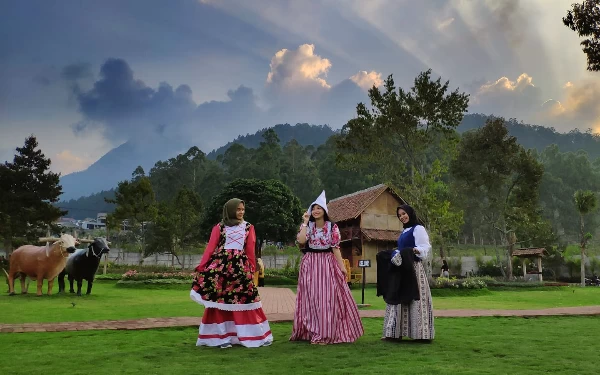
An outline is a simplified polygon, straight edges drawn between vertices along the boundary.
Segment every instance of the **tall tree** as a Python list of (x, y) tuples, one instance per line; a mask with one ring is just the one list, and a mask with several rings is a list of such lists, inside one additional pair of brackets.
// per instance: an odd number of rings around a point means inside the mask
[(4, 240), (4, 247), (7, 252), (12, 252), (14, 237), (23, 237), (31, 242), (42, 233), (46, 231), (47, 227), (67, 212), (54, 206), (62, 192), (62, 188), (59, 182), (60, 174), (48, 171), (52, 161), (44, 155), (38, 148), (38, 143), (35, 136), (32, 135), (26, 139), (23, 147), (19, 147), (12, 163), (8, 162), (0, 165), (0, 235)]
[(245, 219), (254, 225), (257, 238), (257, 254), (260, 258), (262, 245), (265, 240), (286, 242), (294, 239), (304, 210), (299, 200), (286, 185), (277, 180), (237, 179), (226, 186), (213, 200), (207, 209), (203, 223), (204, 235), (207, 236), (214, 225), (221, 221), (222, 209), (225, 203), (232, 198), (238, 198), (244, 200), (246, 205)]
[(585, 38), (581, 43), (583, 51), (587, 56), (587, 70), (592, 71), (600, 71), (600, 0), (585, 0), (580, 4), (576, 3), (572, 4), (572, 8), (563, 19), (564, 25), (576, 32), (580, 37)]
[(149, 227), (148, 238), (147, 254), (169, 252), (177, 259), (179, 264), (183, 266), (179, 259), (179, 255), (183, 254), (190, 249), (198, 245), (202, 242), (200, 225), (202, 216), (202, 203), (199, 195), (186, 187), (183, 187), (177, 194), (174, 200), (170, 202), (161, 202), (158, 206), (156, 221)]
[(512, 253), (516, 244), (516, 231), (541, 225), (541, 218), (538, 204), (539, 188), (544, 168), (537, 160), (534, 153), (517, 144), (516, 137), (510, 136), (503, 117), (488, 120), (485, 126), (478, 130), (468, 132), (464, 134), (458, 149), (458, 154), (451, 166), (451, 173), (461, 186), (462, 194), (479, 200), (482, 204), (484, 218), (501, 234), (502, 242), (506, 249), (508, 277), (512, 279)]
[(357, 104), (357, 116), (349, 121), (342, 129), (341, 135), (337, 140), (338, 162), (349, 169), (368, 168), (378, 172), (380, 179), (385, 181), (399, 192), (419, 211), (421, 216), (429, 220), (425, 222), (430, 229), (437, 230), (440, 236), (447, 235), (446, 224), (453, 220), (449, 217), (443, 218), (438, 216), (440, 207), (447, 207), (446, 213), (457, 212), (450, 208), (450, 201), (444, 194), (440, 194), (443, 172), (452, 158), (457, 141), (456, 129), (460, 123), (467, 109), (469, 99), (468, 94), (460, 93), (458, 89), (448, 93), (449, 82), (442, 83), (441, 77), (434, 81), (431, 77), (431, 69), (420, 74), (415, 78), (413, 87), (409, 90), (397, 88), (391, 75), (386, 79), (383, 91), (376, 87), (369, 89), (372, 110), (362, 103)]
[(148, 177), (140, 176), (137, 169), (132, 175), (132, 181), (123, 181), (119, 183), (114, 199), (105, 199), (109, 203), (117, 204), (113, 213), (109, 215), (108, 221), (114, 223), (127, 221), (129, 228), (140, 233), (139, 241), (142, 258), (146, 255), (146, 233), (147, 225), (155, 220), (157, 215), (157, 205), (151, 183)]
[(583, 190), (578, 190), (574, 195), (575, 205), (580, 216), (580, 230), (581, 268), (581, 286), (585, 288), (585, 273), (586, 255), (585, 251), (588, 240), (591, 238), (591, 234), (585, 233), (584, 220), (584, 216), (595, 210), (597, 203), (597, 198), (595, 193), (589, 190), (581, 191)]

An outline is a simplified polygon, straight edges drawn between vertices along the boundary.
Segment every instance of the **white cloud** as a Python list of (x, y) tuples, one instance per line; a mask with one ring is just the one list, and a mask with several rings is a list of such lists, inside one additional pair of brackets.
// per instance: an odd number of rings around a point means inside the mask
[(595, 79), (577, 83), (567, 82), (563, 89), (563, 95), (560, 100), (550, 100), (546, 101), (536, 119), (544, 124), (551, 125), (562, 131), (577, 127), (582, 130), (586, 130), (590, 128), (595, 132), (600, 133), (600, 79)]
[(365, 71), (361, 71), (349, 78), (354, 82), (360, 87), (365, 90), (369, 90), (374, 86), (378, 87), (382, 85), (383, 81), (381, 77), (381, 73), (373, 71), (369, 72)]
[(89, 157), (89, 155), (83, 154), (75, 155), (71, 150), (65, 149), (55, 155), (50, 159), (52, 160), (53, 170), (60, 171), (62, 175), (64, 175), (75, 172), (80, 171), (85, 169), (95, 161), (95, 160)]
[(522, 73), (516, 80), (512, 81), (507, 77), (502, 77), (492, 82), (488, 82), (480, 86), (473, 94), (471, 98), (471, 112), (478, 112), (499, 115), (509, 118), (513, 117), (526, 120), (536, 111), (542, 103), (541, 90), (534, 85), (532, 77), (526, 73)]
[(272, 57), (270, 65), (270, 71), (267, 76), (267, 83), (282, 89), (287, 90), (303, 87), (331, 88), (325, 79), (327, 73), (331, 67), (331, 63), (327, 58), (323, 58), (315, 54), (315, 46), (312, 44), (303, 44), (296, 50), (281, 49)]

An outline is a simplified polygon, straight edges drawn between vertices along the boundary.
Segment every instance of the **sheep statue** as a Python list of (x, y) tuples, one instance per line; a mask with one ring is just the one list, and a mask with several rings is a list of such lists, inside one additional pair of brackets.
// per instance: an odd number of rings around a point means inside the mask
[(43, 283), (44, 279), (48, 279), (47, 294), (51, 296), (54, 280), (57, 275), (64, 269), (68, 256), (76, 250), (77, 240), (72, 236), (68, 234), (64, 234), (59, 238), (40, 238), (39, 242), (52, 242), (54, 243), (44, 246), (24, 245), (18, 248), (11, 254), (9, 262), (9, 271), (7, 275), (9, 287), (9, 294), (14, 295), (14, 278), (19, 276), (21, 284), (21, 293), (26, 295), (27, 291), (25, 284), (26, 277), (37, 281), (37, 296), (41, 296)]
[(82, 283), (84, 279), (87, 281), (87, 295), (91, 293), (93, 283), (102, 255), (109, 252), (109, 243), (104, 238), (98, 237), (93, 240), (79, 240), (82, 242), (89, 243), (88, 249), (79, 249), (69, 256), (64, 269), (58, 276), (59, 289), (59, 293), (63, 293), (65, 290), (64, 278), (67, 274), (70, 285), (70, 293), (75, 293), (73, 286), (74, 281), (77, 281), (77, 295), (81, 296)]

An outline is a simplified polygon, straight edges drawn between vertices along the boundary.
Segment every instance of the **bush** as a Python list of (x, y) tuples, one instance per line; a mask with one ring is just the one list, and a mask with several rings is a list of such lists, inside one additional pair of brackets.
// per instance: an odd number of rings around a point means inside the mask
[(431, 289), (483, 289), (487, 288), (486, 282), (481, 278), (474, 278), (458, 279), (454, 277), (450, 279), (442, 277), (438, 277), (432, 281), (431, 286), (430, 284)]
[(477, 275), (480, 276), (485, 276), (498, 277), (502, 276), (501, 265), (497, 264), (492, 260), (485, 262), (479, 259), (477, 259), (478, 266), (478, 270)]
[(182, 288), (185, 286), (191, 289), (191, 280), (173, 279), (147, 279), (143, 280), (121, 280), (116, 283), (116, 287), (127, 288), (162, 288), (172, 286)]
[(265, 275), (264, 282), (265, 282), (265, 286), (282, 285), (288, 286), (297, 285), (297, 278), (293, 278), (284, 276), (274, 275)]
[(95, 280), (119, 280), (122, 278), (122, 274), (110, 273), (106, 273), (108, 274), (98, 274), (95, 276)]
[(132, 280), (134, 281), (151, 280), (167, 279), (174, 280), (184, 280), (191, 283), (191, 281), (195, 275), (195, 273), (185, 272), (139, 272), (135, 270), (129, 270), (121, 276), (121, 280)]

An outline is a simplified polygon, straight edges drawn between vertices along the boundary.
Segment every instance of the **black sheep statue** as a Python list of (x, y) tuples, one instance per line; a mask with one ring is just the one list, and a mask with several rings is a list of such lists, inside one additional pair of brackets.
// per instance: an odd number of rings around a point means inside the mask
[(81, 295), (82, 284), (84, 279), (87, 281), (87, 295), (91, 293), (93, 283), (95, 275), (98, 269), (101, 258), (104, 254), (110, 251), (107, 241), (103, 238), (99, 237), (93, 240), (89, 245), (87, 249), (80, 249), (70, 255), (63, 271), (58, 275), (59, 293), (65, 292), (65, 287), (64, 276), (67, 275), (70, 285), (70, 293), (75, 293), (72, 282), (77, 281), (77, 295)]

